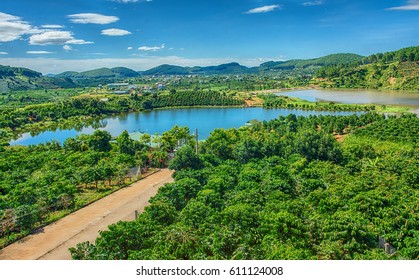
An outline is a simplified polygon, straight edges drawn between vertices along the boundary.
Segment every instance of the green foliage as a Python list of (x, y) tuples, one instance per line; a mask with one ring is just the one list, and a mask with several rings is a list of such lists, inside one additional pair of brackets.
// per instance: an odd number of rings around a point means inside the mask
[[(94, 245), (80, 245), (72, 250), (73, 258), (80, 259), (330, 259), (418, 259), (419, 192), (418, 185), (418, 167), (419, 157), (416, 140), (408, 132), (415, 134), (418, 117), (411, 115), (387, 118), (376, 114), (343, 117), (322, 116), (298, 117), (292, 115), (237, 130), (215, 130), (201, 146), (199, 159), (204, 163), (198, 167), (191, 168), (190, 160), (196, 157), (190, 147), (186, 146), (178, 152), (184, 164), (176, 165), (175, 182), (162, 187), (136, 222), (121, 223), (102, 233)], [(385, 238), (396, 250), (396, 254), (388, 255), (379, 246), (378, 237)], [(339, 144), (332, 136), (334, 129), (355, 131)], [(217, 147), (222, 147), (229, 153), (220, 152)], [(382, 136), (376, 137), (380, 127)]]
[[(0, 152), (0, 237), (2, 241), (16, 234), (28, 233), (32, 230), (50, 221), (56, 215), (76, 210), (86, 204), (115, 190), (124, 185), (125, 179), (130, 168), (147, 167), (161, 167), (166, 164), (168, 156), (166, 151), (152, 148), (131, 139), (126, 131), (116, 138), (116, 142), (111, 141), (111, 136), (107, 131), (97, 130), (91, 135), (81, 135), (74, 138), (69, 138), (61, 145), (57, 142), (51, 142), (27, 147), (19, 146), (3, 148)], [(159, 155), (161, 161), (155, 161), (146, 162), (150, 153)], [(178, 127), (174, 131), (180, 132), (181, 137), (185, 137), (186, 129)]]
[(324, 87), (349, 88), (371, 88), (376, 89), (381, 88), (399, 90), (410, 90), (417, 91), (419, 87), (418, 81), (419, 77), (419, 47), (411, 47), (392, 52), (375, 54), (365, 58), (355, 64), (349, 65), (334, 65), (326, 66), (318, 70), (316, 74), (319, 85)]
[(61, 73), (54, 77), (61, 78), (84, 79), (109, 79), (113, 78), (120, 79), (137, 77), (141, 74), (131, 69), (123, 67), (116, 67), (111, 69), (107, 68), (102, 68), (81, 72), (80, 73), (71, 71)]
[(190, 91), (183, 91), (181, 92), (177, 92), (173, 94), (167, 95), (160, 95), (155, 99), (152, 100), (152, 107), (155, 108), (163, 107), (180, 106), (231, 106), (244, 105), (244, 101), (230, 97), (224, 96), (218, 92), (208, 91), (200, 91), (196, 92)]
[(169, 168), (172, 169), (178, 170), (190, 168), (193, 169), (198, 169), (202, 167), (202, 163), (199, 158), (195, 153), (195, 151), (188, 145), (186, 145), (176, 152), (174, 157), (169, 163)]

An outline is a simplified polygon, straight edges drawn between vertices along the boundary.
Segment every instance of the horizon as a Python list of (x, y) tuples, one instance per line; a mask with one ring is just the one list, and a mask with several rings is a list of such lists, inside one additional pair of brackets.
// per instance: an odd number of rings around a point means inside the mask
[(168, 0), (92, 0), (87, 3), (81, 0), (75, 0), (69, 5), (64, 0), (48, 1), (15, 0), (2, 3), (0, 10), (0, 64), (28, 68), (45, 74), (56, 74), (68, 71), (80, 72), (101, 68), (125, 67), (138, 71), (143, 71), (165, 64), (180, 66), (211, 66), (234, 62), (247, 67), (254, 67), (268, 61), (283, 61), (295, 59), (311, 59), (338, 53), (352, 53), (366, 56), (377, 53), (382, 53), (419, 45), (419, 29), (415, 27), (419, 21), (419, 0), (350, 1), (264, 0), (198, 1), (184, 0), (175, 2)]

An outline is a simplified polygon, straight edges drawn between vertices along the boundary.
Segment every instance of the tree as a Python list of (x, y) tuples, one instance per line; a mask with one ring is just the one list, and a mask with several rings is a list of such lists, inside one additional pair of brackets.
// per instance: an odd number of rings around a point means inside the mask
[(186, 145), (176, 152), (174, 158), (170, 161), (169, 166), (170, 169), (179, 170), (188, 168), (193, 169), (198, 169), (202, 167), (202, 163), (191, 147), (188, 145)]
[(123, 133), (116, 138), (118, 152), (122, 154), (134, 155), (135, 153), (133, 142), (133, 141), (130, 137), (128, 132), (125, 130), (124, 129)]
[(106, 152), (110, 151), (112, 147), (111, 146), (110, 141), (112, 137), (110, 133), (106, 131), (102, 130), (96, 130), (89, 138), (88, 143), (90, 148), (91, 148), (96, 151), (102, 152)]

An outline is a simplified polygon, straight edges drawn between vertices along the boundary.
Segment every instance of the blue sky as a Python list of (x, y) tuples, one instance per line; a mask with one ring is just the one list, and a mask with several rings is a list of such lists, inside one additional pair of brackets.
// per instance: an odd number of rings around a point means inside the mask
[(213, 65), (235, 61), (247, 66), (255, 66), (265, 61), (320, 57), (331, 53), (350, 52), (364, 55), (395, 50), (405, 47), (419, 45), (419, 0), (354, 0), (350, 1), (336, 0), (174, 0), (9, 0), (0, 2), (0, 64), (26, 67), (46, 73), (58, 73), (69, 70), (80, 71), (101, 67), (125, 66), (137, 70), (144, 70), (165, 63), (187, 66), (202, 65)]

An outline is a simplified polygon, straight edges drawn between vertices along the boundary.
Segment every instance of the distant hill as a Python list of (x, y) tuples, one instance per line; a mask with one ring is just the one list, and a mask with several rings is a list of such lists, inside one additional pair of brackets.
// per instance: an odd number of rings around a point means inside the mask
[(316, 74), (316, 79), (314, 82), (323, 87), (342, 88), (363, 88), (419, 91), (419, 46), (400, 49), (396, 51), (383, 53), (374, 54), (364, 58), (353, 65), (348, 65), (326, 66), (318, 70)]
[(235, 62), (214, 66), (202, 67), (198, 66), (192, 67), (184, 67), (164, 64), (143, 72), (142, 75), (218, 75), (241, 74), (276, 72), (291, 71), (297, 69), (304, 70), (308, 74), (314, 74), (316, 70), (323, 66), (355, 63), (362, 60), (364, 57), (356, 54), (344, 53), (342, 54), (333, 54), (319, 58), (303, 60), (299, 59), (284, 61), (272, 61), (264, 63), (257, 67), (250, 68), (241, 65)]
[(362, 60), (364, 57), (356, 54), (348, 53), (342, 53), (340, 54), (333, 54), (318, 58), (302, 60), (303, 59), (297, 59), (285, 61), (278, 61), (276, 62), (272, 61), (264, 63), (259, 66), (259, 70), (265, 71), (270, 70), (270, 71), (279, 70), (292, 70), (298, 68), (303, 68), (336, 65), (347, 64), (351, 64)]
[(120, 79), (136, 77), (140, 76), (139, 73), (131, 69), (123, 67), (117, 67), (113, 68), (102, 68), (81, 72), (70, 71), (64, 72), (60, 74), (55, 75), (56, 78), (60, 78), (83, 79)]
[(142, 75), (201, 75), (217, 75), (240, 74), (244, 74), (248, 73), (252, 71), (250, 68), (246, 67), (234, 62), (231, 63), (223, 64), (216, 66), (212, 66), (202, 67), (198, 66), (190, 67), (184, 67), (164, 64), (148, 70), (143, 72), (142, 71)]
[(142, 76), (167, 75), (228, 75), (281, 73), (286, 77), (304, 75), (315, 78), (312, 83), (323, 87), (346, 88), (377, 88), (411, 90), (419, 90), (419, 47), (411, 47), (396, 51), (376, 54), (365, 57), (355, 54), (348, 53), (334, 54), (312, 59), (296, 59), (285, 61), (272, 61), (266, 62), (257, 67), (250, 68), (235, 62), (214, 66), (200, 67), (202, 66), (185, 67), (166, 64), (141, 72), (124, 67), (102, 68), (82, 72), (68, 71), (54, 76), (50, 75), (44, 76), (40, 73), (26, 68), (13, 67), (0, 65), (0, 92), (15, 90), (86, 86), (96, 86), (100, 83), (104, 84)]
[(55, 88), (64, 87), (66, 88), (71, 87), (75, 87), (74, 82), (70, 79), (63, 78), (45, 77), (40, 73), (26, 68), (5, 66), (0, 65), (0, 92), (7, 92), (11, 90), (21, 90), (34, 89)]

